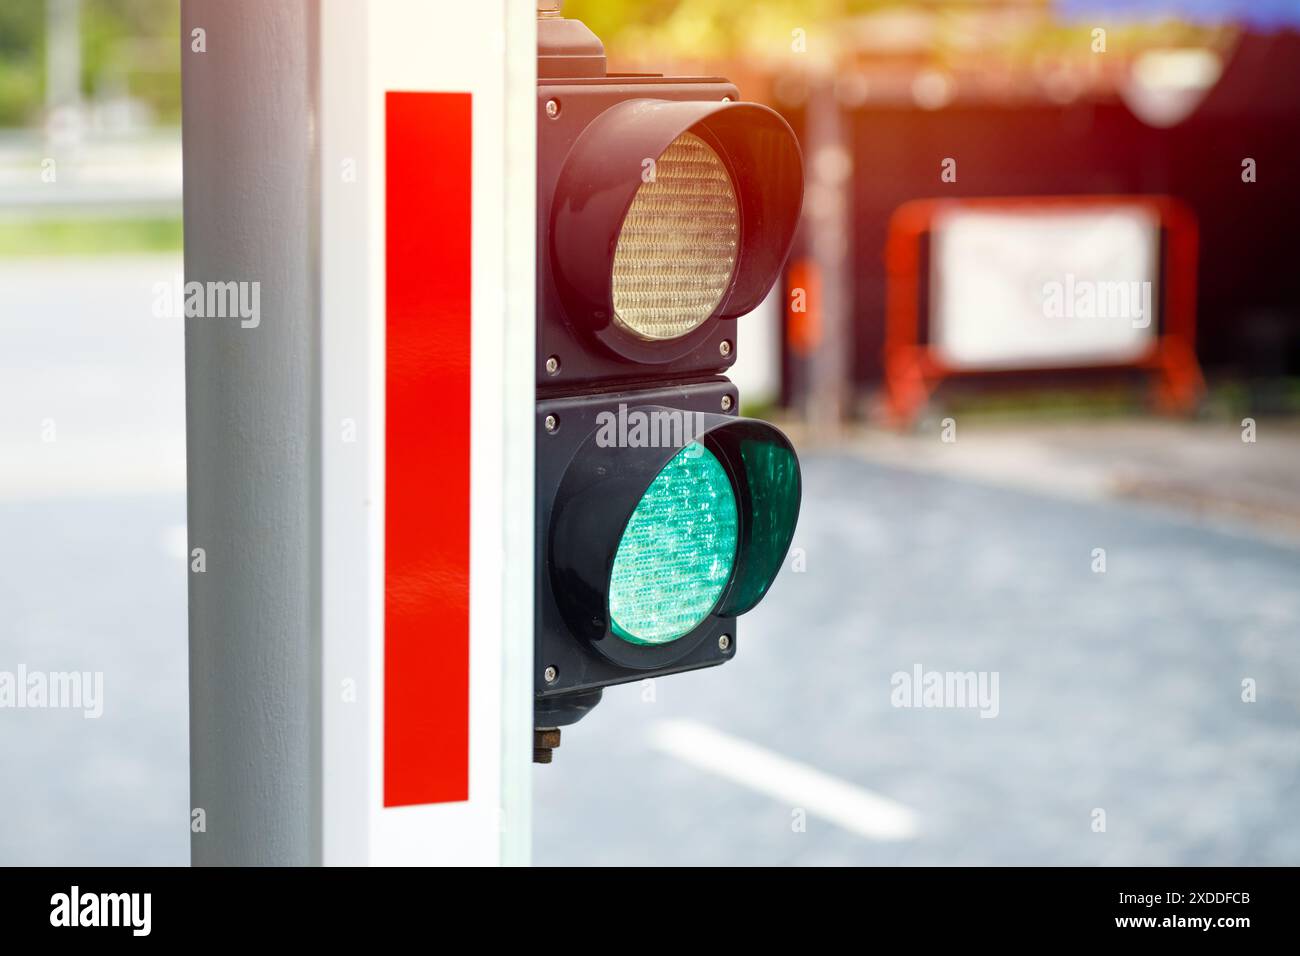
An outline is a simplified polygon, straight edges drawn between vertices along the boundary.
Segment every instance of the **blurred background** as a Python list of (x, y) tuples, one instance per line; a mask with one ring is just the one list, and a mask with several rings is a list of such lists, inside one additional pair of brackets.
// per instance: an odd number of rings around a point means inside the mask
[[(1300, 389), (1300, 275), (1293, 260), (1300, 199), (1292, 178), (1300, 155), (1300, 4), (1275, 0), (751, 0), (567, 0), (564, 15), (584, 20), (605, 42), (612, 71), (723, 75), (786, 116), (805, 146), (805, 215), (785, 279), (742, 329), (736, 374), (746, 411), (788, 427), (804, 459), (806, 494), (792, 561), (740, 630), (738, 658), (726, 667), (610, 690), (595, 715), (567, 730), (555, 764), (534, 771), (536, 863), (1300, 864)], [(156, 299), (181, 273), (180, 38), (175, 0), (7, 0), (0, 8), (0, 607), (0, 669), (105, 671), (105, 715), (88, 721), (78, 711), (0, 711), (0, 863), (186, 863), (188, 859), (183, 327)], [(1043, 282), (1065, 278), (1149, 282), (1154, 306), (1149, 326), (1047, 315)], [(922, 670), (998, 675), (998, 713), (894, 706), (892, 676)]]

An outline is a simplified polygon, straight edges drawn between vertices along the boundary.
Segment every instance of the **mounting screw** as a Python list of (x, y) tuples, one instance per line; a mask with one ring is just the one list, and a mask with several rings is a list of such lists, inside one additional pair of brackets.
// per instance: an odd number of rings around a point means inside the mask
[(731, 102), (731, 98), (728, 96), (724, 96), (721, 101), (724, 103)]
[(722, 634), (718, 640), (718, 644), (719, 650), (725, 652), (730, 648), (731, 642), (731, 636), (728, 634)]
[(552, 355), (546, 359), (545, 368), (548, 374), (553, 376), (559, 373), (560, 365), (560, 359), (556, 356)]
[(732, 343), (728, 340), (723, 340), (719, 346), (720, 354), (724, 357), (729, 356), (732, 352)]
[(724, 395), (721, 400), (721, 408), (725, 411), (730, 411), (733, 406), (733, 398), (729, 395)]
[(545, 111), (547, 116), (551, 119), (557, 118), (560, 112), (560, 103), (555, 99), (549, 99), (545, 105)]
[(545, 682), (549, 684), (555, 683), (558, 678), (558, 670), (554, 665), (550, 665), (545, 668), (543, 675)]
[(553, 433), (557, 431), (559, 424), (558, 418), (553, 414), (549, 414), (545, 417), (544, 424), (545, 428), (548, 433)]

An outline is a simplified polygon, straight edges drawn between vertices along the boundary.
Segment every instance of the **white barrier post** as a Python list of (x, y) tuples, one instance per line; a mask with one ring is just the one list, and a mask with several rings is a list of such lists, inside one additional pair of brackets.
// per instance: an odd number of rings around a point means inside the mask
[(533, 392), (536, 54), (534, 9), (508, 0), (476, 4), (407, 0), (184, 0), (182, 20), (186, 294), (188, 303), (186, 341), (190, 587), (192, 861), (196, 864), (519, 863), (528, 861), (532, 718)]

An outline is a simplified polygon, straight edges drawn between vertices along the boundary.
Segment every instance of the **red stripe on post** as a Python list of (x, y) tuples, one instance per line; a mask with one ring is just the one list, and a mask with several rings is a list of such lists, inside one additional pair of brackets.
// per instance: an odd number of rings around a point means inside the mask
[(468, 800), (469, 791), (469, 635), (471, 335), (471, 95), (466, 93), (388, 92), (386, 96), (386, 416), (384, 801), (386, 807)]

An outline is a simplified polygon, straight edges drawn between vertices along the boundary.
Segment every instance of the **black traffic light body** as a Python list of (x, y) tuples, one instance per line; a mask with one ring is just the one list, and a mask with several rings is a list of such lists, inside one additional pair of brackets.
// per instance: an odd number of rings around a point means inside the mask
[[(797, 455), (784, 435), (768, 424), (738, 417), (739, 394), (723, 373), (737, 360), (739, 317), (757, 306), (771, 289), (788, 253), (802, 197), (802, 159), (788, 124), (767, 108), (738, 101), (738, 90), (725, 79), (606, 75), (603, 47), (577, 20), (539, 20), (537, 234), (535, 726), (550, 729), (575, 722), (597, 704), (604, 686), (721, 664), (736, 654), (736, 619), (761, 600), (788, 551), (801, 494)], [(650, 439), (625, 434), (628, 419), (651, 423)]]

